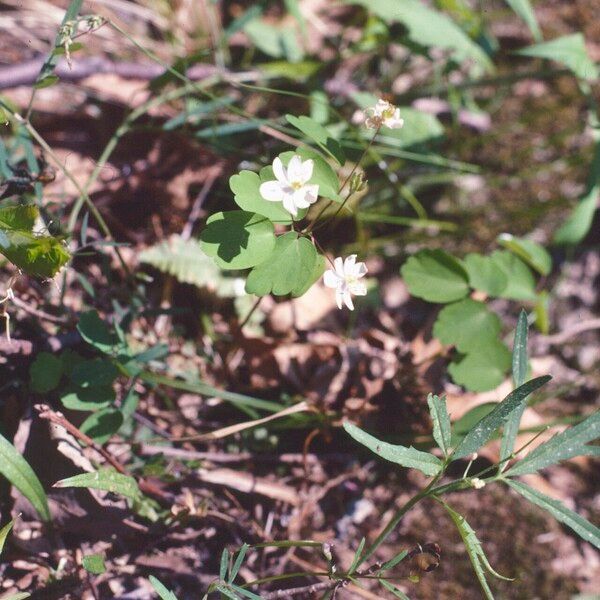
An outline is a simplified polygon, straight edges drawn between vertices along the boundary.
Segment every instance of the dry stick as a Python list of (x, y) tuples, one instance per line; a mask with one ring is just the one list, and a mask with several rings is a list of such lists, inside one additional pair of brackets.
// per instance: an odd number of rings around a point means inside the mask
[[(122, 475), (131, 476), (127, 469), (104, 448), (66, 419), (62, 413), (53, 410), (47, 405), (43, 404), (39, 404), (34, 406), (38, 412), (41, 419), (47, 420), (54, 424), (63, 428), (69, 433), (82, 443), (98, 452), (109, 464)], [(151, 495), (160, 497), (164, 500), (168, 497), (164, 492), (155, 486), (144, 481), (138, 481), (140, 490)]]
[(181, 236), (182, 240), (188, 240), (191, 236), (195, 223), (200, 215), (201, 209), (204, 202), (216, 180), (217, 180), (221, 173), (221, 169), (220, 167), (209, 174), (202, 188), (198, 194), (194, 202), (187, 221), (182, 231)]
[(313, 594), (314, 593), (332, 590), (338, 586), (343, 585), (343, 581), (326, 581), (324, 582), (316, 583), (311, 585), (285, 589), (271, 592), (261, 592), (261, 598), (264, 600), (271, 600), (279, 598), (288, 598), (302, 594), (303, 595)]

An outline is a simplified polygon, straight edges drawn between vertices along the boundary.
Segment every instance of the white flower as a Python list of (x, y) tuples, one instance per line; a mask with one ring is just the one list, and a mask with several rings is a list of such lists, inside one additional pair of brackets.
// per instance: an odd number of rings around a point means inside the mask
[(367, 268), (364, 262), (356, 263), (356, 255), (350, 255), (343, 261), (342, 257), (337, 257), (334, 261), (335, 269), (330, 269), (325, 272), (324, 277), (324, 284), (328, 287), (336, 289), (336, 303), (341, 310), (343, 302), (350, 310), (354, 310), (352, 295), (364, 296), (367, 292), (366, 285), (358, 280), (363, 277), (367, 272)]
[(486, 485), (485, 481), (484, 481), (479, 478), (476, 477), (472, 477), (470, 481), (471, 484), (474, 489), (482, 489)]
[(312, 177), (314, 164), (310, 159), (303, 162), (300, 156), (294, 155), (291, 159), (286, 170), (279, 158), (275, 158), (272, 165), (276, 180), (266, 182), (260, 185), (260, 194), (266, 200), (274, 202), (282, 202), (285, 209), (296, 218), (299, 209), (307, 208), (318, 199), (319, 185), (308, 183)]
[(365, 110), (366, 121), (365, 122), (366, 127), (372, 129), (377, 129), (383, 126), (391, 129), (395, 129), (403, 127), (404, 121), (400, 116), (400, 109), (385, 100), (379, 99), (374, 107), (369, 108)]

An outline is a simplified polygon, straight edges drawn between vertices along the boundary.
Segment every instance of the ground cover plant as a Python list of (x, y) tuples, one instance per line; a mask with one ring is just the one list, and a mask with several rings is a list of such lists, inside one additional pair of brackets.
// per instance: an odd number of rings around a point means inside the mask
[(0, 317), (0, 599), (41, 598), (560, 598), (593, 598), (600, 584), (597, 460), (600, 436), (598, 203), (600, 180), (598, 25), (593, 2), (371, 0), (251, 2), (43, 2), (2, 3), (0, 55)]

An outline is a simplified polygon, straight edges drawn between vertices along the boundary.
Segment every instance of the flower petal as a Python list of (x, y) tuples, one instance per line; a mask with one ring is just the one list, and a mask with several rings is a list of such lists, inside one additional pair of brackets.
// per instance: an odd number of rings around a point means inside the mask
[(365, 284), (360, 282), (353, 282), (355, 283), (351, 283), (348, 287), (349, 292), (354, 295), (359, 296), (365, 296), (367, 293), (367, 288)]
[(288, 181), (293, 182), (302, 182), (302, 158), (298, 155), (294, 155), (288, 164), (287, 173), (287, 177)]
[(283, 201), (283, 207), (291, 214), (295, 217), (297, 216), (298, 212), (294, 199), (293, 195), (289, 194), (284, 194)]
[(335, 257), (334, 264), (335, 270), (338, 275), (341, 279), (345, 279), (345, 275), (343, 265), (343, 260), (341, 257), (337, 257), (336, 259)]
[(311, 204), (312, 204), (318, 200), (319, 184), (310, 184), (304, 186), (306, 200)]
[(336, 290), (336, 303), (339, 309), (341, 310), (343, 305), (344, 296), (344, 292), (339, 288), (337, 289)]
[(343, 292), (343, 300), (345, 304), (350, 310), (354, 310), (354, 305), (352, 299), (351, 292), (347, 290)]
[(276, 157), (272, 164), (274, 174), (277, 180), (283, 183), (287, 184), (288, 180), (285, 169), (282, 162), (279, 157)]
[(284, 191), (280, 182), (272, 180), (261, 184), (259, 190), (261, 196), (266, 200), (275, 202), (279, 202), (283, 201), (284, 197)]
[(366, 264), (363, 262), (359, 262), (354, 265), (354, 271), (353, 273), (355, 277), (359, 278), (364, 276), (368, 271)]
[(338, 288), (340, 283), (339, 277), (333, 269), (329, 269), (324, 273), (323, 277), (323, 281), (325, 286), (331, 288)]
[(303, 184), (307, 183), (311, 179), (313, 172), (314, 167), (314, 163), (312, 159), (309, 159), (301, 163), (301, 180)]
[(303, 209), (309, 207), (311, 203), (307, 200), (307, 196), (305, 188), (301, 188), (294, 191), (293, 196), (294, 202), (297, 207)]
[(347, 257), (344, 262), (344, 272), (346, 276), (350, 276), (354, 275), (354, 269), (355, 261), (357, 256), (356, 254), (352, 254)]

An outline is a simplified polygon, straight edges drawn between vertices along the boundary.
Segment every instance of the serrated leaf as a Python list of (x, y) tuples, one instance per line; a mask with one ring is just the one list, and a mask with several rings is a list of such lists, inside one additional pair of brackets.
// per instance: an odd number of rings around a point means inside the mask
[(443, 308), (440, 312), (433, 328), (433, 333), (443, 344), (455, 346), (460, 353), (468, 353), (481, 347), (497, 341), (501, 328), (501, 322), (498, 316), (490, 311), (484, 303), (467, 298), (457, 302), (453, 303)]
[(445, 456), (449, 455), (451, 447), (451, 426), (450, 417), (447, 411), (446, 401), (445, 396), (439, 397), (437, 395), (429, 394), (427, 400), (433, 424), (433, 436), (435, 441)]
[(60, 358), (47, 352), (40, 352), (30, 367), (30, 372), (31, 388), (35, 393), (43, 394), (55, 389), (59, 383), (63, 373), (63, 364)]
[(167, 589), (165, 585), (160, 582), (156, 577), (150, 575), (149, 580), (153, 588), (159, 596), (161, 600), (177, 600), (177, 598), (173, 592)]
[(569, 527), (574, 531), (582, 538), (600, 549), (600, 529), (576, 513), (567, 508), (560, 502), (545, 495), (521, 482), (508, 479), (504, 482), (519, 493), (529, 501), (550, 513), (555, 519)]
[(552, 259), (549, 253), (539, 244), (531, 240), (516, 237), (508, 233), (503, 233), (498, 236), (498, 243), (518, 256), (530, 266), (544, 276), (550, 273), (552, 266)]
[(475, 289), (494, 297), (499, 297), (506, 288), (508, 284), (508, 279), (504, 271), (490, 257), (481, 255), (476, 253), (471, 253), (466, 256), (463, 262), (469, 277), (469, 284)]
[(439, 473), (443, 463), (435, 456), (426, 452), (420, 451), (412, 447), (407, 447), (399, 445), (394, 445), (377, 439), (351, 423), (345, 422), (343, 425), (346, 432), (358, 442), (366, 447), (379, 456), (393, 463), (409, 468), (418, 469), (428, 476), (433, 476)]
[(7, 439), (0, 435), (0, 474), (4, 476), (14, 487), (18, 489), (33, 506), (42, 520), (46, 522), (50, 521), (51, 517), (45, 492), (38, 478), (26, 460), (19, 453), (16, 449)]
[(0, 253), (26, 273), (35, 277), (52, 278), (70, 260), (70, 254), (61, 241), (51, 236), (37, 235), (27, 231), (5, 229), (0, 231)]
[(82, 565), (87, 572), (94, 575), (98, 575), (102, 574), (106, 572), (106, 567), (105, 563), (104, 558), (101, 554), (83, 555), (82, 561)]
[(124, 421), (124, 415), (119, 409), (113, 408), (105, 408), (91, 414), (80, 426), (81, 431), (90, 437), (96, 442), (100, 444), (106, 443), (121, 427)]
[(418, 297), (434, 303), (447, 303), (462, 299), (468, 294), (469, 290), (468, 274), (457, 259), (441, 250), (430, 250), (426, 249), (419, 252), (408, 259), (401, 268), (401, 274), (411, 294)]
[(257, 266), (250, 272), (246, 284), (247, 293), (262, 296), (272, 293), (276, 295), (288, 295), (299, 296), (305, 289), (314, 276), (318, 255), (314, 245), (307, 238), (301, 237), (295, 232), (289, 232), (277, 238), (276, 244), (270, 256), (261, 264)]
[(444, 502), (441, 502), (457, 528), (462, 539), (477, 577), (487, 600), (494, 600), (494, 598), (485, 575), (484, 568), (497, 577), (506, 580), (511, 580), (496, 573), (490, 566), (481, 544), (474, 531), (463, 516), (459, 514)]
[(286, 114), (286, 120), (313, 141), (325, 152), (335, 160), (336, 160), (341, 167), (345, 162), (345, 155), (338, 141), (334, 139), (324, 126), (318, 123), (311, 118), (306, 116), (295, 117), (297, 116)]
[[(512, 366), (513, 382), (515, 387), (519, 387), (525, 383), (528, 367), (527, 343), (528, 333), (527, 311), (521, 310), (518, 320), (514, 340), (512, 358)], [(511, 455), (518, 432), (522, 415), (526, 407), (526, 401), (510, 414), (505, 424), (501, 443), (500, 462), (504, 461)], [(501, 467), (502, 471), (507, 465), (505, 461)]]
[(514, 390), (487, 415), (481, 419), (459, 444), (455, 450), (452, 456), (454, 460), (461, 458), (474, 453), (486, 443), (492, 435), (506, 420), (511, 412), (526, 401), (527, 396), (550, 380), (551, 376), (543, 376), (531, 380)]
[(457, 25), (446, 15), (423, 4), (418, 0), (372, 0), (345, 0), (350, 4), (359, 4), (364, 6), (369, 10), (388, 22), (401, 22), (408, 30), (409, 39), (422, 46), (444, 48), (450, 50), (454, 59), (460, 63), (469, 59), (475, 62), (481, 70), (493, 71), (493, 66), (487, 54)]
[(215, 212), (207, 221), (207, 225), (200, 237), (202, 250), (209, 256), (213, 258), (218, 266), (223, 269), (244, 269), (258, 265), (265, 261), (274, 249), (276, 240), (274, 232), (274, 227), (270, 220), (261, 215), (244, 211)]
[(60, 488), (83, 488), (99, 490), (115, 493), (133, 500), (137, 498), (140, 493), (137, 483), (134, 478), (109, 469), (103, 469), (95, 472), (85, 473), (61, 480), (55, 483), (53, 487)]
[(494, 251), (490, 257), (499, 268), (503, 271), (507, 278), (507, 287), (501, 292), (501, 297), (516, 300), (523, 300), (536, 301), (535, 280), (531, 271), (527, 265), (520, 259), (509, 251)]
[(448, 371), (454, 382), (465, 387), (470, 390), (480, 392), (495, 389), (504, 380), (506, 373), (510, 366), (511, 358), (510, 352), (504, 343), (499, 340), (490, 340), (466, 354), (460, 355), (453, 360), (448, 367)]
[(139, 256), (139, 261), (152, 266), (162, 272), (174, 276), (179, 282), (202, 287), (214, 288), (214, 282), (220, 278), (220, 271), (212, 259), (203, 252), (198, 241), (193, 239), (184, 239), (178, 235), (174, 235), (162, 242), (141, 252)]
[(562, 432), (555, 435), (549, 440), (534, 449), (507, 472), (510, 476), (521, 475), (532, 473), (551, 465), (567, 459), (582, 455), (600, 455), (600, 447), (586, 445), (590, 442), (600, 438), (600, 409), (579, 424), (569, 428)]
[(112, 332), (108, 324), (100, 318), (97, 312), (92, 310), (81, 314), (79, 320), (77, 327), (78, 330), (84, 340), (98, 350), (104, 353), (113, 353), (120, 344), (119, 336)]
[[(265, 216), (273, 222), (286, 225), (292, 223), (292, 215), (284, 209), (282, 204), (265, 200), (260, 193), (260, 186), (264, 181), (260, 178), (258, 174), (248, 170), (243, 170), (239, 173), (232, 176), (229, 180), (229, 184), (230, 188), (234, 194), (234, 199), (237, 205), (244, 211), (251, 212)], [(301, 215), (304, 216), (305, 212)]]
[(16, 206), (8, 206), (0, 208), (0, 229), (10, 229), (31, 231), (34, 226), (36, 220), (39, 216), (39, 209), (34, 205), (18, 205)]
[(592, 81), (598, 77), (598, 69), (588, 54), (585, 45), (585, 39), (582, 33), (577, 33), (569, 35), (561, 36), (550, 41), (537, 44), (521, 49), (517, 53), (524, 56), (543, 58), (553, 60), (562, 64), (569, 68), (575, 75), (581, 79)]

